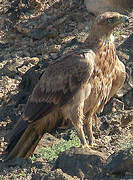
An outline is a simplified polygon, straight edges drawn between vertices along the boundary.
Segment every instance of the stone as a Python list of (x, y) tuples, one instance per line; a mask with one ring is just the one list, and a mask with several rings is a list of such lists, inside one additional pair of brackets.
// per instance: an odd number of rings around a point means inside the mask
[(119, 175), (117, 174), (121, 175), (125, 175), (127, 173), (132, 173), (133, 175), (133, 147), (130, 147), (130, 148), (119, 150), (121, 151), (116, 152), (110, 156), (109, 157), (107, 160), (107, 165), (105, 166), (106, 172), (107, 173), (111, 175), (113, 174), (116, 175), (116, 174)]
[(86, 148), (71, 148), (71, 149), (65, 152), (60, 155), (56, 162), (55, 168), (59, 168), (63, 170), (63, 172), (64, 172), (72, 176), (76, 176), (81, 179), (89, 179), (93, 180), (100, 179), (100, 178), (102, 171), (103, 165), (104, 167), (106, 157), (101, 153), (97, 151), (90, 150)]

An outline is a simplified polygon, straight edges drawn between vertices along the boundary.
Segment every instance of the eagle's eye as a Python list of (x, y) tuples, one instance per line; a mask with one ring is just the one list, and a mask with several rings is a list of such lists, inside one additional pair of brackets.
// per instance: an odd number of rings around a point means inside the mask
[(108, 17), (107, 22), (110, 24), (114, 24), (115, 20), (115, 18), (113, 17), (109, 18)]

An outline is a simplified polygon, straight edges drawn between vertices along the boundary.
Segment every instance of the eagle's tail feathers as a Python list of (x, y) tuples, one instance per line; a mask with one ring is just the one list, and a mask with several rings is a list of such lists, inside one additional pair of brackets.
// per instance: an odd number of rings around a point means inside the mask
[[(11, 141), (10, 141), (8, 146), (6, 150), (7, 151), (6, 156), (6, 160), (12, 159), (16, 157), (21, 157), (25, 158), (31, 156), (33, 152), (38, 144), (44, 133), (50, 131), (55, 128), (58, 124), (59, 122), (60, 124), (60, 119), (52, 115), (49, 116), (49, 115), (44, 118), (45, 119), (41, 119), (38, 121), (34, 121), (36, 122), (26, 125), (23, 126), (26, 128), (22, 128), (22, 132), (19, 128), (19, 122), (15, 129), (12, 138), (11, 136)], [(22, 123), (23, 120), (21, 120), (21, 127), (24, 122), (25, 124), (25, 121)], [(53, 116), (54, 118), (54, 119), (52, 118)]]

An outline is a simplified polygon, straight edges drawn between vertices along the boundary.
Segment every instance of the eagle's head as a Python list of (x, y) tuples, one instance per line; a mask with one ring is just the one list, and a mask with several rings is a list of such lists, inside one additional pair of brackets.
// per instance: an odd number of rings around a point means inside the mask
[(120, 24), (125, 23), (123, 24), (128, 25), (129, 23), (129, 18), (127, 16), (119, 14), (120, 13), (114, 12), (106, 12), (102, 14), (101, 14), (95, 18), (94, 24), (92, 26), (92, 33), (94, 32), (96, 34), (102, 35), (106, 34), (107, 35), (111, 34), (111, 33), (114, 29), (114, 28), (119, 26)]
[(102, 14), (98, 16), (97, 15), (96, 21), (95, 23), (100, 26), (103, 26), (111, 28), (111, 29), (123, 23), (127, 24), (128, 26), (129, 22), (129, 18), (127, 16), (119, 14), (120, 13), (114, 12), (106, 12)]

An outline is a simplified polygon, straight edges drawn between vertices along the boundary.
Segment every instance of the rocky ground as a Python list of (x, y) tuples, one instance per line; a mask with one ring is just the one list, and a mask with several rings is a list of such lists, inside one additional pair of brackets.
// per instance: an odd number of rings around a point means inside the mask
[[(91, 24), (94, 21), (92, 15), (88, 13), (82, 1), (76, 0), (70, 0), (66, 1), (54, 0), (45, 1), (31, 0), (12, 1), (8, 0), (0, 0), (0, 155), (6, 146), (7, 136), (23, 111), (23, 106), (40, 76), (49, 63), (55, 60), (63, 54), (79, 46), (84, 42), (88, 35)], [(99, 131), (94, 128), (95, 141), (96, 145), (92, 151), (84, 150), (80, 148), (73, 148), (61, 154), (57, 160), (55, 159), (51, 161), (43, 157), (38, 155), (38, 149), (44, 147), (48, 147), (61, 141), (61, 139), (69, 139), (71, 130), (56, 130), (50, 134), (45, 134), (34, 153), (35, 159), (32, 158), (27, 160), (18, 159), (8, 162), (3, 162), (3, 155), (0, 156), (0, 179), (46, 179), (51, 180), (55, 179), (60, 180), (83, 179), (97, 180), (104, 179), (133, 179), (133, 100), (133, 61), (132, 63), (133, 55), (132, 45), (133, 43), (133, 12), (127, 12), (130, 18), (130, 25), (127, 27), (122, 26), (115, 31), (117, 51), (120, 59), (126, 65), (127, 77), (123, 88), (118, 93), (114, 99), (109, 102), (105, 108), (103, 113), (99, 115)]]

